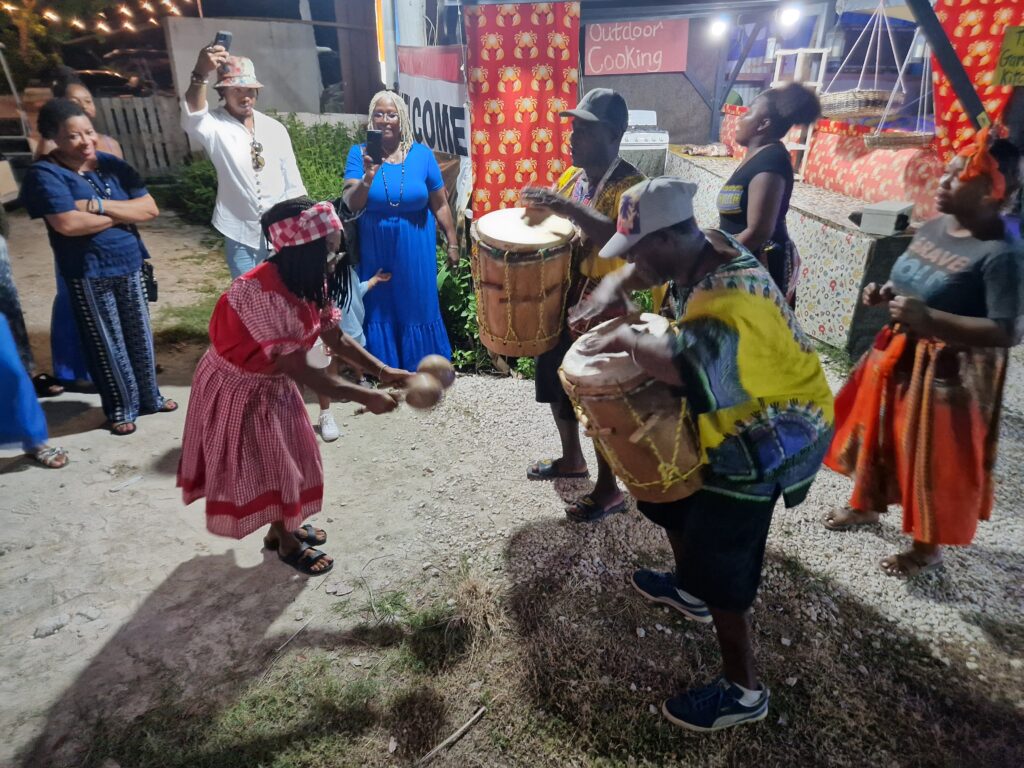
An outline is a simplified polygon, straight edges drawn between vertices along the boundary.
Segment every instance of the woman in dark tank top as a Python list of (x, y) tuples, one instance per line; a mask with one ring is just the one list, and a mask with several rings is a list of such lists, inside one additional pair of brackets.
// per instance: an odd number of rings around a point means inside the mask
[(796, 82), (783, 87), (769, 90), (757, 97), (750, 109), (739, 121), (736, 137), (737, 143), (747, 148), (747, 154), (720, 191), (717, 202), (720, 215), (719, 227), (733, 236), (756, 255), (793, 306), (798, 275), (799, 257), (787, 231), (786, 220), (794, 182), (792, 162), (783, 140), (793, 126), (811, 123), (820, 116), (820, 105), (814, 92)]

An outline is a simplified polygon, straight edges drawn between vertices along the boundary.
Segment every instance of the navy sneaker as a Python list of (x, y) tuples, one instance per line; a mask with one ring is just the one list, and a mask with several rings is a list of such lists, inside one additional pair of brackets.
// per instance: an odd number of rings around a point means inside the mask
[(747, 706), (739, 702), (743, 694), (738, 686), (729, 682), (722, 676), (709, 685), (688, 691), (663, 703), (662, 712), (665, 718), (674, 724), (689, 730), (706, 732), (765, 719), (768, 710), (769, 690), (762, 683), (760, 696), (754, 704)]
[(634, 572), (631, 578), (631, 582), (635, 589), (643, 595), (648, 601), (669, 606), (675, 609), (688, 619), (700, 623), (711, 623), (713, 619), (707, 605), (702, 601), (691, 601), (682, 597), (677, 590), (674, 576), (670, 573), (660, 573), (643, 569)]

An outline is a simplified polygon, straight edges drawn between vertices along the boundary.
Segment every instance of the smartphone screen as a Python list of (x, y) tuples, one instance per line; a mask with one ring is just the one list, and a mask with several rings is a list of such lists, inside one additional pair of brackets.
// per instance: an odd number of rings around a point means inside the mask
[(382, 135), (380, 131), (371, 129), (367, 131), (366, 149), (368, 154), (375, 164), (381, 164), (383, 159), (382, 146)]
[(218, 45), (223, 46), (226, 51), (230, 50), (232, 39), (232, 33), (229, 31), (225, 31), (218, 31), (213, 42), (214, 47)]

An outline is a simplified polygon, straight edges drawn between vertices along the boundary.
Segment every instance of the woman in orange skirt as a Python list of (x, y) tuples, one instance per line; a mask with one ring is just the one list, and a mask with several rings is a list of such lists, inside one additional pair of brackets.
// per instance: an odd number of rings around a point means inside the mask
[(1018, 318), (1024, 311), (1021, 300), (1022, 263), (999, 214), (1005, 200), (1019, 187), (1021, 154), (1014, 145), (1002, 140), (990, 144), (985, 130), (974, 145), (950, 162), (936, 198), (941, 216), (922, 225), (905, 253), (897, 260), (885, 285), (868, 284), (862, 298), (867, 306), (887, 303), (892, 323), (882, 330), (835, 401), (836, 431), (825, 464), (856, 481), (848, 507), (829, 513), (823, 524), (834, 531), (875, 523), (890, 503), (903, 505), (903, 531), (914, 538), (911, 549), (883, 558), (880, 566), (889, 575), (908, 577), (942, 567), (941, 545), (965, 546), (972, 542), (979, 520), (989, 519), (993, 501), (992, 471), (995, 461), (1008, 349), (1019, 341)]

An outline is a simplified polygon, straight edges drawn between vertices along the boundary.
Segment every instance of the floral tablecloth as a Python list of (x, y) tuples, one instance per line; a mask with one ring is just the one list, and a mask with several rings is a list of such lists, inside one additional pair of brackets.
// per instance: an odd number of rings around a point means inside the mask
[[(802, 262), (800, 282), (797, 291), (797, 316), (806, 332), (818, 339), (836, 347), (848, 349), (854, 339), (873, 331), (854, 327), (861, 318), (855, 317), (866, 269), (879, 253), (878, 243), (887, 242), (885, 260), (893, 260), (893, 238), (879, 238), (862, 232), (848, 220), (849, 213), (863, 209), (863, 201), (806, 184), (796, 183), (787, 220), (789, 232), (799, 251)], [(715, 226), (718, 221), (716, 199), (719, 189), (738, 163), (736, 158), (688, 157), (670, 149), (665, 173), (697, 183), (699, 188), (695, 201), (695, 217), (702, 227)], [(886, 265), (876, 264), (873, 272), (886, 271)]]

